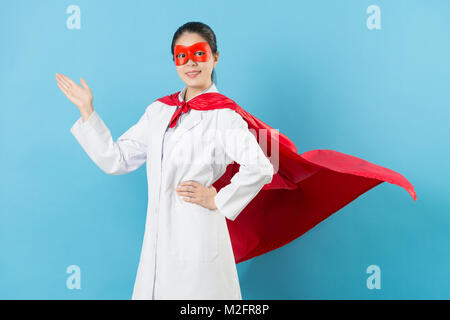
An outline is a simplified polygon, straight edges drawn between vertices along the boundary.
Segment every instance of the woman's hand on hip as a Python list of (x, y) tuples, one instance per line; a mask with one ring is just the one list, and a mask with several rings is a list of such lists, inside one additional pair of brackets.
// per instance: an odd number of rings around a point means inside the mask
[(183, 196), (183, 200), (189, 202), (198, 204), (202, 206), (211, 210), (217, 209), (214, 199), (217, 192), (214, 186), (207, 187), (195, 181), (190, 180), (184, 181), (179, 184), (179, 186), (175, 189), (178, 195)]

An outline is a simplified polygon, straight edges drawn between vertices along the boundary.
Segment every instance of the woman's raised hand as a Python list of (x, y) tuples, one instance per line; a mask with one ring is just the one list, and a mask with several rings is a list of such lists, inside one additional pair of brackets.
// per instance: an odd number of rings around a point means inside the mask
[(72, 103), (76, 105), (82, 115), (83, 121), (87, 120), (94, 110), (93, 107), (93, 96), (92, 91), (84, 80), (85, 79), (80, 79), (82, 87), (66, 76), (62, 74), (56, 73), (56, 78), (58, 86), (61, 90)]

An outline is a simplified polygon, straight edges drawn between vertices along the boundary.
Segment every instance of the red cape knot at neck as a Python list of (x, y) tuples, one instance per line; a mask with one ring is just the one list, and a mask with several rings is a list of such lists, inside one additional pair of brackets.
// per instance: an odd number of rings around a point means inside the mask
[(177, 108), (170, 121), (170, 128), (176, 127), (175, 126), (178, 120), (182, 113), (186, 113), (189, 111), (190, 107), (189, 102), (181, 101), (178, 100), (178, 97), (177, 100), (177, 106), (180, 108)]
[[(271, 183), (265, 185), (238, 215), (234, 221), (226, 219), (236, 263), (242, 262), (281, 247), (294, 240), (369, 190), (384, 182), (397, 185), (405, 189), (413, 199), (417, 199), (414, 187), (403, 175), (388, 168), (377, 165), (360, 158), (332, 150), (323, 149), (313, 150), (299, 154), (295, 145), (289, 138), (246, 111), (226, 96), (216, 92), (208, 92), (196, 96), (179, 108), (179, 115), (185, 109), (207, 110), (230, 108), (239, 114), (247, 123), (259, 143), (261, 129), (267, 129), (267, 136), (263, 135), (262, 140), (268, 144), (264, 152), (274, 166), (275, 171)], [(228, 165), (224, 174), (212, 184), (218, 192), (231, 182), (231, 178), (239, 171), (240, 165), (234, 161)], [(181, 105), (177, 92), (157, 100), (169, 106)], [(268, 152), (273, 142), (278, 144), (277, 163)]]

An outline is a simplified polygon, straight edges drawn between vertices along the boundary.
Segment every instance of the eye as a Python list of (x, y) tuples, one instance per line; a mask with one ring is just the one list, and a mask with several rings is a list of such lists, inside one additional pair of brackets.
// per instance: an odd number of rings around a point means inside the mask
[[(199, 56), (206, 54), (202, 51), (198, 51), (194, 54), (199, 55), (201, 55)], [(199, 53), (201, 54), (198, 54)]]
[(177, 56), (177, 58), (184, 58), (185, 56), (185, 54), (183, 53), (179, 53)]

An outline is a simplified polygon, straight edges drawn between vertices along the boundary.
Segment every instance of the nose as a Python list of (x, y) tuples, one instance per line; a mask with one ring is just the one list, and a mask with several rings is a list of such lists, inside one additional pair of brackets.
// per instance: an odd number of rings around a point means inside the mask
[(193, 64), (197, 64), (197, 62), (195, 60), (191, 59), (189, 59), (186, 64), (190, 65)]

